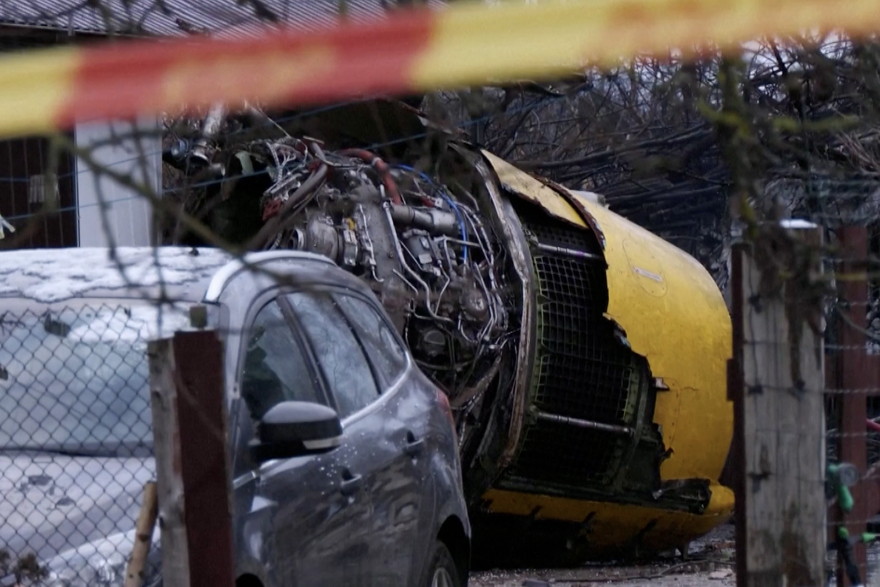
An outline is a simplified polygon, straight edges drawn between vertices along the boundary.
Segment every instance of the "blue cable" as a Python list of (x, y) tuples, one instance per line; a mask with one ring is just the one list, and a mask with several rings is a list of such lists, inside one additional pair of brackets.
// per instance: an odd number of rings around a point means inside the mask
[[(450, 204), (454, 213), (458, 220), (462, 238), (463, 241), (467, 242), (467, 234), (465, 224), (457, 205), (445, 192), (445, 190), (441, 188), (441, 193), (446, 201)], [(463, 262), (467, 263), (468, 246), (463, 244)]]
[[(463, 218), (457, 205), (446, 192), (444, 187), (440, 187), (439, 190), (441, 196), (450, 206), (459, 223), (462, 241), (467, 241), (467, 233), (465, 224)], [(434, 181), (424, 172), (407, 165), (398, 164), (393, 167), (418, 174), (428, 183), (436, 187)], [(467, 245), (463, 245), (463, 262), (467, 263), (467, 257), (468, 249)]]
[(425, 181), (432, 185), (435, 185), (432, 179), (424, 172), (416, 169), (410, 166), (401, 164), (397, 164), (393, 166), (395, 167), (407, 171), (414, 173), (418, 173)]

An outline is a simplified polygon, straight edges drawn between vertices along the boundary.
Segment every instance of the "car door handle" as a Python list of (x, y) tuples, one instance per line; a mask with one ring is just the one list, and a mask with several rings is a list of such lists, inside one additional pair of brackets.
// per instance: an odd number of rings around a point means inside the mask
[(424, 448), (425, 443), (424, 438), (416, 438), (412, 432), (408, 432), (406, 443), (404, 447), (404, 452), (409, 456), (413, 457), (421, 453)]
[(361, 474), (353, 475), (346, 471), (343, 475), (343, 479), (340, 488), (341, 493), (346, 496), (350, 496), (359, 491), (363, 484), (363, 479)]

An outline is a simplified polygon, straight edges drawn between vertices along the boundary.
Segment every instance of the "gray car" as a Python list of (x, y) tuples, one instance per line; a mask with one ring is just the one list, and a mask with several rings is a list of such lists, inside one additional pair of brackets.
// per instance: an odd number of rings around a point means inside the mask
[[(372, 292), (361, 281), (320, 256), (295, 252), (253, 253), (240, 262), (216, 250), (159, 249), (119, 249), (113, 260), (101, 248), (0, 252), (0, 550), (21, 561), (31, 553), (48, 573), (41, 579), (54, 587), (122, 586), (145, 482), (154, 479), (146, 340), (189, 328), (189, 308), (196, 303), (208, 307), (209, 324), (223, 335), (233, 473), (235, 569), (239, 587), (378, 585), (450, 586), (467, 585), (470, 539), (452, 414), (444, 394), (421, 373)], [(300, 419), (309, 414), (330, 415), (343, 434), (317, 442), (275, 446), (265, 438), (266, 420)], [(157, 527), (144, 585), (160, 585), (159, 531)], [(9, 561), (0, 585), (20, 583)]]

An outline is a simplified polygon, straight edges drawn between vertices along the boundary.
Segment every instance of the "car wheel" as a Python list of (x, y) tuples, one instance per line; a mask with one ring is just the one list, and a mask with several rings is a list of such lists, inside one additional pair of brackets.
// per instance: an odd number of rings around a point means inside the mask
[(429, 565), (426, 580), (422, 583), (427, 587), (462, 587), (456, 566), (452, 556), (447, 547), (441, 542), (437, 542)]

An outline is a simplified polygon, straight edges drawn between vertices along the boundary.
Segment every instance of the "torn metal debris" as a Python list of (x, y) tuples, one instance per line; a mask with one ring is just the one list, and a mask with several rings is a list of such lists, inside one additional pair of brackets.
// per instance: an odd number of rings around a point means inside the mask
[[(206, 119), (207, 132), (186, 152), (176, 151), (165, 158), (182, 170), (215, 168), (223, 180), (200, 194), (209, 223), (227, 241), (257, 249), (300, 249), (322, 254), (367, 282), (388, 311), (421, 369), (447, 394), (456, 414), (465, 486), (478, 541), (496, 546), (515, 536), (579, 558), (609, 551), (678, 548), (724, 521), (733, 509), (733, 493), (718, 483), (732, 436), (732, 408), (726, 397), (725, 371), (730, 352), (730, 320), (722, 297), (708, 273), (687, 254), (609, 211), (600, 196), (545, 182), (449, 134), (381, 153), (364, 150), (339, 131), (339, 113), (321, 141), (279, 126), (273, 137), (221, 140), (214, 111)], [(400, 107), (397, 122), (404, 129), (424, 122), (413, 110)], [(350, 123), (362, 138), (371, 130), (356, 116)], [(525, 519), (530, 532), (509, 532)], [(310, 123), (307, 134), (320, 135), (321, 124)]]

